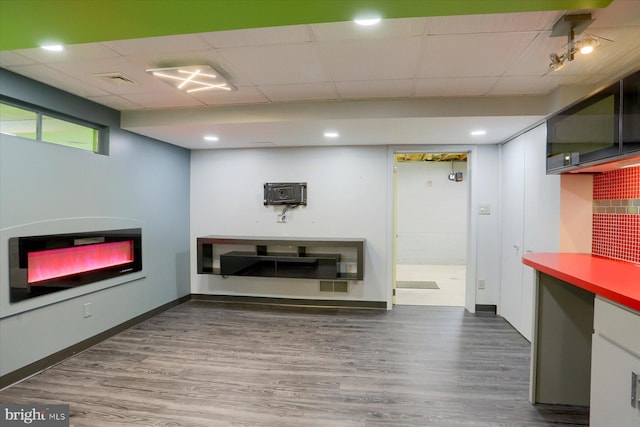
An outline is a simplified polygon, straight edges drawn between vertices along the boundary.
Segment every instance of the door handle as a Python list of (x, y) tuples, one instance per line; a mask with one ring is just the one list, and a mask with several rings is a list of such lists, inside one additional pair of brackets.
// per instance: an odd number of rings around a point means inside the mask
[(634, 408), (638, 408), (640, 405), (637, 403), (639, 402), (638, 397), (638, 386), (639, 378), (637, 373), (633, 372), (631, 374), (631, 406)]

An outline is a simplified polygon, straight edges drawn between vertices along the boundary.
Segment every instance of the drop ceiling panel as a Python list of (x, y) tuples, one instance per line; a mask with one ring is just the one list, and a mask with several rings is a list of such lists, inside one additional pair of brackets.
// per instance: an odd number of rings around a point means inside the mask
[(145, 55), (178, 52), (204, 50), (210, 47), (208, 44), (196, 35), (175, 35), (159, 37), (132, 39), (127, 40), (103, 42), (104, 45), (124, 56)]
[(344, 99), (388, 98), (405, 98), (410, 97), (413, 93), (414, 79), (406, 79), (404, 80), (387, 80), (365, 81), (350, 81), (336, 82), (336, 86), (340, 95)]
[(105, 96), (99, 96), (93, 97), (89, 96), (88, 99), (92, 101), (109, 107), (120, 111), (125, 110), (135, 110), (143, 108), (143, 106), (131, 101), (121, 97), (114, 95), (107, 95)]
[(92, 96), (108, 95), (109, 93), (93, 85), (75, 80), (68, 75), (45, 65), (37, 64), (32, 65), (20, 66), (8, 68), (12, 71), (32, 79), (58, 88), (63, 90), (83, 97)]
[(400, 38), (377, 40), (360, 40), (325, 42), (319, 44), (324, 59), (331, 75), (335, 81), (392, 80), (399, 80), (413, 78), (415, 73), (422, 37), (411, 37), (407, 38)]
[(205, 91), (195, 92), (190, 95), (197, 99), (206, 105), (213, 106), (219, 105), (238, 104), (265, 103), (270, 102), (258, 88), (250, 86), (238, 87), (238, 91)]
[[(549, 54), (566, 43), (566, 37), (549, 38), (550, 28), (566, 11), (464, 16), (394, 19), (384, 20), (376, 27), (360, 27), (348, 22), (264, 28), (117, 41), (69, 46), (62, 56), (36, 49), (0, 53), (0, 66), (119, 110), (148, 110), (151, 126), (141, 133), (180, 145), (202, 148), (202, 133), (217, 129), (228, 133), (216, 148), (243, 146), (252, 147), (264, 142), (278, 146), (366, 144), (466, 144), (499, 142), (535, 122), (531, 117), (449, 117), (482, 114), (544, 114), (556, 95), (548, 98), (520, 96), (546, 94), (560, 87), (568, 102), (596, 87), (628, 71), (640, 69), (640, 0), (615, 0), (607, 9), (593, 11), (596, 20), (587, 31), (616, 41), (599, 48), (590, 59), (576, 58), (562, 71), (546, 75)], [(237, 92), (203, 92), (186, 95), (151, 76), (144, 69), (200, 63), (214, 66), (239, 88)], [(398, 108), (393, 100), (356, 102), (341, 114), (335, 114), (348, 99), (419, 98), (406, 100), (408, 106), (431, 100), (425, 109)], [(191, 106), (202, 126), (179, 125), (174, 116), (165, 116), (168, 108), (182, 114)], [(94, 73), (122, 72), (136, 84), (123, 87), (94, 77)], [(470, 126), (496, 126), (483, 138), (471, 139), (466, 128)], [(267, 114), (258, 114), (256, 119), (243, 118), (243, 112), (252, 111), (248, 104), (265, 104)], [(339, 130), (342, 138), (329, 142), (321, 136), (325, 125)], [(501, 100), (491, 96), (507, 96), (508, 109), (501, 109)], [(488, 107), (478, 111), (469, 106), (479, 102)], [(428, 97), (476, 97), (464, 99), (428, 99)], [(317, 101), (334, 101), (327, 103), (328, 114)], [(254, 123), (258, 120), (271, 121), (269, 127)], [(210, 112), (198, 109), (202, 106), (216, 106)], [(323, 120), (339, 116), (339, 120)]]
[(13, 66), (34, 64), (35, 61), (24, 56), (16, 52), (10, 51), (0, 51), (0, 67), (7, 68)]
[(528, 76), (514, 76), (501, 78), (491, 89), (487, 95), (494, 96), (519, 95), (530, 95), (542, 93), (548, 94), (557, 87), (559, 82), (554, 76), (549, 75), (533, 79)]
[(548, 72), (548, 67), (550, 62), (549, 55), (552, 53), (560, 53), (564, 51), (567, 39), (563, 37), (550, 37), (551, 31), (545, 31), (539, 33), (532, 42), (521, 53), (516, 62), (512, 63), (504, 75), (511, 76), (517, 76), (526, 75), (539, 77)]
[(322, 24), (314, 24), (310, 26), (317, 41), (331, 41), (342, 40), (365, 39), (372, 39), (393, 38), (424, 35), (426, 27), (426, 18), (407, 18), (405, 19), (390, 19), (381, 21), (380, 25), (372, 26), (364, 26), (358, 25), (353, 22), (342, 22)]
[(419, 79), (416, 81), (415, 96), (423, 97), (471, 96), (485, 96), (498, 80), (498, 77), (480, 77), (478, 78), (447, 78), (425, 79)]
[(298, 25), (294, 26), (259, 28), (205, 33), (199, 34), (202, 39), (215, 48), (227, 48), (257, 46), (281, 44), (293, 44), (311, 42), (311, 37), (307, 26)]
[(321, 100), (334, 100), (338, 99), (338, 93), (334, 84), (330, 82), (324, 82), (320, 83), (308, 83), (284, 85), (265, 85), (259, 87), (260, 91), (264, 93), (271, 101), (276, 102), (304, 101)]
[(503, 75), (509, 67), (526, 47), (533, 41), (537, 33), (508, 33), (465, 35), (450, 35), (428, 36), (425, 53), (419, 71), (419, 77), (476, 77), (499, 76)]
[[(112, 94), (125, 94), (146, 93), (154, 91), (161, 92), (169, 92), (174, 90), (163, 82), (147, 73), (144, 68), (129, 59), (122, 57), (87, 61), (62, 63), (51, 64), (51, 67), (87, 85), (93, 86)], [(116, 72), (123, 73), (126, 77), (134, 82), (134, 84), (128, 85), (118, 85), (104, 79), (95, 76), (94, 74), (111, 73)]]
[(640, 1), (636, 0), (615, 0), (606, 8), (594, 10), (592, 15), (595, 20), (588, 28), (586, 32), (593, 32), (597, 34), (600, 28), (609, 27), (621, 27), (640, 26)]
[(176, 91), (175, 93), (154, 92), (129, 94), (122, 94), (121, 97), (133, 103), (138, 104), (147, 109), (160, 108), (192, 107), (197, 106), (202, 106), (205, 104), (194, 97)]
[(100, 43), (88, 43), (90, 44), (66, 45), (63, 51), (56, 52), (38, 48), (32, 49), (26, 49), (17, 51), (22, 55), (37, 62), (50, 64), (59, 63), (79, 62), (89, 60), (107, 58), (116, 58), (121, 56), (119, 54)]
[(535, 12), (504, 14), (470, 15), (466, 15), (442, 17), (427, 17), (428, 34), (432, 35), (443, 34), (464, 34), (487, 33), (512, 32), (522, 32), (550, 30), (554, 23), (563, 15), (563, 11), (552, 11), (548, 12)]
[(246, 79), (257, 85), (269, 85), (295, 83), (325, 82), (329, 80), (317, 48), (314, 44), (304, 44), (252, 47), (230, 48), (221, 49), (220, 52), (241, 79)]

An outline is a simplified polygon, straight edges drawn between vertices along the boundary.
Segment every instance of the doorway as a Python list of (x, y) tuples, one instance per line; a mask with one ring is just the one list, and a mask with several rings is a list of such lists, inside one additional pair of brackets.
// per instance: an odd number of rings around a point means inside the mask
[(467, 161), (468, 153), (394, 153), (394, 208), (395, 214), (394, 303), (401, 305), (465, 306), (465, 296), (467, 259), (467, 235), (469, 190)]

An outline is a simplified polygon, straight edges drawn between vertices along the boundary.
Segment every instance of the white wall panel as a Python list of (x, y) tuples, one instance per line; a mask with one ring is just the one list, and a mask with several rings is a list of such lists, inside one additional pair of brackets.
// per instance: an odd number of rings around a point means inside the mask
[[(294, 298), (387, 301), (391, 285), (385, 279), (389, 265), (389, 256), (386, 250), (387, 235), (386, 228), (388, 199), (387, 184), (387, 147), (327, 147), (322, 148), (260, 149), (193, 151), (191, 157), (191, 242), (192, 292), (199, 294), (243, 295)], [(364, 282), (351, 282), (348, 294), (334, 294), (320, 293), (318, 280), (241, 277), (223, 278), (219, 276), (196, 274), (196, 237), (207, 235), (270, 236), (336, 238), (366, 238)], [(287, 224), (277, 223), (277, 217), (282, 207), (263, 207), (263, 186), (264, 182), (308, 182), (308, 205), (289, 211)]]
[(466, 264), (468, 202), (468, 178), (466, 163), (456, 162), (454, 168), (455, 172), (463, 172), (465, 179), (461, 182), (449, 181), (448, 176), (451, 170), (451, 162), (398, 162), (397, 167), (397, 263), (402, 264)]

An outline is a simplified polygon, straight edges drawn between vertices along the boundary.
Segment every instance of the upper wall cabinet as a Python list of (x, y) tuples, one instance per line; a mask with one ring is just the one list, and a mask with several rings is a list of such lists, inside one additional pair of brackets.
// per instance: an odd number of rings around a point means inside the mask
[(587, 98), (559, 112), (547, 120), (547, 173), (560, 173), (600, 163), (618, 160), (623, 157), (640, 153), (640, 70), (631, 75), (601, 90)]

